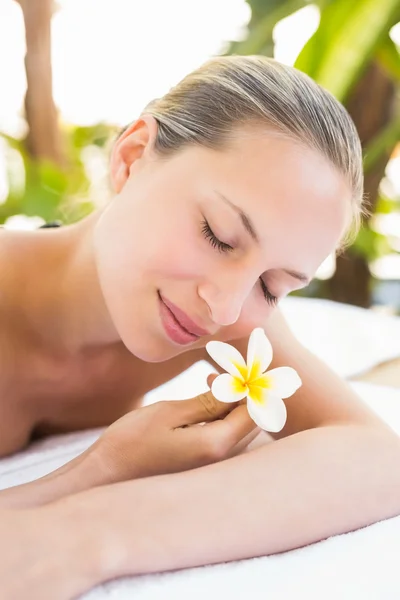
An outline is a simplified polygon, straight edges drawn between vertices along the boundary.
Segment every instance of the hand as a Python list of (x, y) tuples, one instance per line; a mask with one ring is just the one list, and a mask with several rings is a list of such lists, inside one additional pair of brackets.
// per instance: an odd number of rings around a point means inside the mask
[[(230, 404), (219, 402), (209, 391), (187, 400), (173, 401), (163, 401), (131, 411), (110, 426), (89, 450), (89, 455), (104, 475), (105, 483), (111, 483), (124, 480), (187, 470), (222, 460), (238, 453), (252, 441), (260, 431), (250, 417), (246, 405), (237, 403)], [(209, 387), (216, 375), (211, 375), (206, 379)]]

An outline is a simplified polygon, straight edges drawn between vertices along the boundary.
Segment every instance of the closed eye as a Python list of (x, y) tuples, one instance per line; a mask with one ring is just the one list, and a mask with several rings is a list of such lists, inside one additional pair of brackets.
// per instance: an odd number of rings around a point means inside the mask
[(210, 228), (209, 224), (205, 218), (202, 222), (202, 232), (205, 238), (209, 240), (210, 244), (221, 252), (230, 252), (234, 250), (234, 248), (218, 239)]
[(271, 305), (275, 307), (278, 302), (278, 298), (270, 293), (270, 292), (264, 281), (260, 278), (261, 285), (262, 291), (264, 295), (265, 300)]
[[(201, 224), (202, 226), (202, 233), (204, 237), (208, 240), (211, 245), (221, 253), (232, 252), (234, 248), (218, 239), (215, 235), (206, 219), (204, 219)], [(264, 281), (260, 277), (260, 282), (262, 291), (265, 299), (270, 305), (274, 306), (278, 303), (278, 299), (276, 296), (272, 295)]]

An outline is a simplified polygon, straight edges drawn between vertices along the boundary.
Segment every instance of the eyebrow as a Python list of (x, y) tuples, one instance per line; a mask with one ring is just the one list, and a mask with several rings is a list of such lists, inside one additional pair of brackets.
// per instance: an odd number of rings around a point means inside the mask
[(254, 241), (259, 245), (259, 238), (257, 234), (250, 218), (243, 210), (219, 192), (217, 192), (218, 197), (234, 209), (235, 211), (240, 217), (243, 225)]
[[(254, 241), (258, 244), (260, 243), (258, 235), (250, 218), (243, 210), (222, 194), (220, 192), (216, 192), (218, 197), (230, 206), (239, 215), (243, 225), (246, 230), (250, 235)], [(284, 269), (279, 269), (288, 274), (292, 277), (300, 281), (305, 284), (309, 284), (311, 280), (306, 274), (290, 269), (283, 268)]]

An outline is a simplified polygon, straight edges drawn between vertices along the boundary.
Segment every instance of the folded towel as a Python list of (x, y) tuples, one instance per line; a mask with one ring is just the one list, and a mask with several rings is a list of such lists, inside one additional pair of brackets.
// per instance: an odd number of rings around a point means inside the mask
[(328, 300), (293, 297), (288, 296), (280, 304), (281, 310), (295, 336), (309, 349), (316, 354), (330, 366), (333, 370), (343, 377), (349, 377), (361, 374), (380, 363), (400, 357), (400, 317), (387, 315), (374, 311)]

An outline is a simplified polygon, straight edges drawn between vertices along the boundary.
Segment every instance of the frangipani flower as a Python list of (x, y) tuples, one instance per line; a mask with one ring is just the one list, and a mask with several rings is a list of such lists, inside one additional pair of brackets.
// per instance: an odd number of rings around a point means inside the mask
[(271, 344), (262, 328), (255, 328), (249, 338), (247, 353), (247, 364), (238, 350), (229, 344), (218, 341), (211, 341), (206, 344), (206, 350), (217, 364), (228, 372), (221, 374), (213, 381), (211, 389), (214, 397), (223, 402), (236, 402), (247, 397), (247, 408), (250, 415), (257, 425), (266, 431), (277, 432), (284, 427), (287, 416), (286, 407), (282, 399), (291, 396), (302, 384), (301, 380), (296, 371), (290, 367), (281, 367), (265, 372), (272, 360), (273, 352)]

